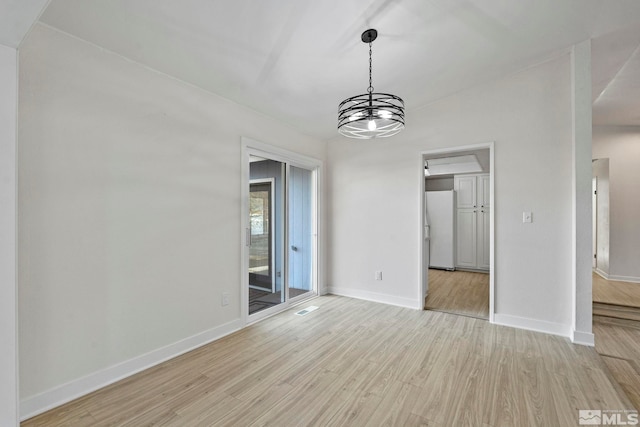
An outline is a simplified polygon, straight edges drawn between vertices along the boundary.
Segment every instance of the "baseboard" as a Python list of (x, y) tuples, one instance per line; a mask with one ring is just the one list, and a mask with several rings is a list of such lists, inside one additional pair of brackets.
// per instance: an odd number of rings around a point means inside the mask
[(566, 337), (570, 337), (570, 326), (562, 324), (534, 319), (496, 313), (494, 316), (494, 323), (500, 325), (539, 332)]
[(90, 374), (86, 376), (69, 382), (33, 396), (20, 400), (20, 417), (21, 421), (32, 417), (80, 397), (144, 370), (197, 348), (230, 334), (244, 327), (242, 320), (238, 319), (184, 339), (177, 342)]
[(640, 277), (627, 276), (613, 275), (609, 275), (608, 280), (619, 281), (621, 281), (633, 283), (640, 283)]
[(615, 275), (608, 274), (600, 269), (596, 268), (594, 272), (606, 280), (616, 281), (620, 281), (634, 283), (640, 283), (640, 277), (629, 276)]
[(605, 272), (600, 269), (596, 268), (595, 267), (594, 272), (606, 280), (609, 280), (609, 275)]
[(571, 340), (574, 344), (576, 344), (593, 347), (595, 346), (595, 341), (594, 334), (589, 332), (584, 332), (573, 330), (572, 329)]
[(360, 299), (375, 302), (408, 308), (422, 310), (424, 309), (424, 301), (420, 302), (413, 299), (394, 296), (393, 295), (383, 294), (357, 289), (348, 288), (336, 286), (329, 286), (326, 293), (342, 296)]

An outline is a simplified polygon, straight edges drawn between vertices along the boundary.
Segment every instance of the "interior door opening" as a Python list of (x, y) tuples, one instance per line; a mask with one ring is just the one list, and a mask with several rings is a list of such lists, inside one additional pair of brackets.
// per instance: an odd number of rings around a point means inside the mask
[(424, 308), (483, 319), (491, 320), (493, 303), (493, 244), (492, 211), (493, 207), (492, 162), (493, 157), (492, 144), (428, 152), (423, 154), (424, 179), (423, 236), (423, 284)]

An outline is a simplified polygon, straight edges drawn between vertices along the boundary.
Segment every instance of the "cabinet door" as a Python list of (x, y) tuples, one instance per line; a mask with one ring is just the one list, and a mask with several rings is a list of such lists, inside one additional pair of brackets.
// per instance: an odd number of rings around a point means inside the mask
[(456, 265), (459, 267), (476, 268), (477, 240), (477, 212), (473, 209), (457, 209), (457, 246), (456, 250), (457, 260)]
[(454, 188), (456, 192), (456, 196), (457, 208), (472, 208), (476, 207), (476, 175), (463, 176), (454, 176)]
[(490, 208), (490, 178), (489, 174), (485, 174), (481, 175), (478, 175), (477, 186), (478, 198), (477, 196), (478, 208)]
[(488, 270), (490, 267), (490, 210), (486, 208), (482, 209), (479, 209), (477, 215), (477, 234), (478, 238), (477, 243), (477, 269), (484, 269)]

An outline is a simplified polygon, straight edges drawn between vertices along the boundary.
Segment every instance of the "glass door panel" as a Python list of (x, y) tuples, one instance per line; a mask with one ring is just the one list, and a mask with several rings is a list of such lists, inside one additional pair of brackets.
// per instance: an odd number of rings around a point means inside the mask
[(313, 171), (293, 166), (289, 167), (288, 202), (288, 282), (289, 298), (293, 298), (313, 291), (313, 265), (315, 245), (314, 220), (314, 208)]
[(248, 293), (249, 315), (277, 306), (285, 301), (284, 282), (282, 273), (284, 266), (284, 226), (285, 222), (284, 207), (285, 164), (281, 162), (254, 156), (250, 156), (249, 226), (249, 242)]
[(273, 270), (272, 266), (273, 254), (272, 244), (273, 236), (271, 226), (272, 222), (272, 207), (273, 181), (268, 182), (251, 182), (250, 187), (250, 253), (249, 268), (250, 282), (253, 286), (263, 288), (271, 292), (275, 283), (272, 276)]

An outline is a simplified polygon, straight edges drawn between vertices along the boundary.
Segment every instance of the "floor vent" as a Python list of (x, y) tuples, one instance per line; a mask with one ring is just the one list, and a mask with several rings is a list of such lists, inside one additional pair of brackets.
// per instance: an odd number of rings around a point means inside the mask
[(317, 310), (320, 307), (314, 306), (310, 306), (306, 308), (299, 311), (295, 313), (295, 315), (302, 316), (306, 315), (313, 311)]

